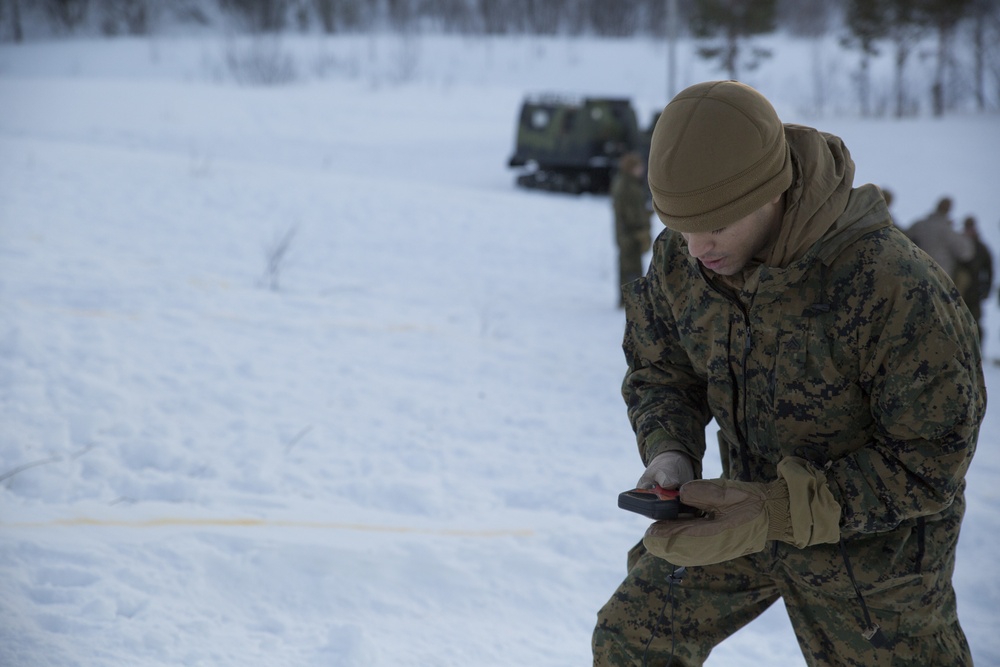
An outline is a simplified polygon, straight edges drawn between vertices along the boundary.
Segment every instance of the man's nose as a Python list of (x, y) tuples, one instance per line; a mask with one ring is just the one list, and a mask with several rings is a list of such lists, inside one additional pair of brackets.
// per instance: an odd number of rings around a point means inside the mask
[(713, 246), (712, 237), (711, 233), (688, 233), (683, 235), (688, 245), (689, 254), (696, 259), (701, 258), (709, 252)]

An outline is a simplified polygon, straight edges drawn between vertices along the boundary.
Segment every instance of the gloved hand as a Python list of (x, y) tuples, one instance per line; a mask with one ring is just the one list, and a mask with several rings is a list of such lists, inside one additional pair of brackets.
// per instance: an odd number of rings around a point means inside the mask
[(840, 537), (840, 507), (829, 488), (824, 474), (797, 457), (786, 457), (777, 466), (779, 480), (767, 483), (752, 483), (719, 479), (690, 481), (680, 489), (681, 502), (704, 511), (706, 515), (696, 518), (654, 522), (647, 530), (643, 542), (649, 552), (679, 566), (710, 565), (761, 551), (768, 540), (780, 540), (800, 548), (821, 543), (836, 543)]
[(666, 451), (654, 457), (637, 483), (637, 488), (652, 488), (657, 484), (666, 489), (675, 489), (694, 479), (694, 471), (690, 457), (679, 451)]

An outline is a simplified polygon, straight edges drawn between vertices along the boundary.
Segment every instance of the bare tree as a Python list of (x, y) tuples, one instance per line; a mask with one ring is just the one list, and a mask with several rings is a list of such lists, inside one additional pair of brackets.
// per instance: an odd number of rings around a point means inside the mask
[(942, 116), (945, 110), (953, 106), (954, 100), (949, 94), (948, 85), (948, 74), (954, 67), (953, 43), (957, 25), (972, 9), (972, 0), (922, 0), (922, 11), (924, 19), (937, 33), (937, 47), (935, 57), (935, 70), (933, 83), (931, 89), (931, 103), (934, 116)]
[(323, 31), (328, 34), (333, 34), (336, 30), (337, 26), (336, 17), (336, 4), (335, 0), (313, 0), (313, 5), (320, 22)]
[(771, 56), (771, 50), (750, 45), (748, 41), (754, 35), (772, 32), (776, 24), (776, 0), (695, 0), (692, 17), (692, 31), (698, 38), (713, 39), (721, 37), (721, 44), (701, 47), (698, 53), (705, 59), (718, 59), (721, 67), (731, 79), (738, 79), (741, 69), (754, 70), (762, 60)]
[(144, 35), (150, 32), (150, 15), (149, 0), (101, 0), (100, 10), (102, 15), (101, 24), (102, 32), (107, 35), (114, 35), (124, 32), (131, 35)]
[(44, 0), (44, 9), (51, 23), (58, 32), (72, 33), (86, 19), (89, 7), (89, 0)]
[(915, 113), (916, 102), (910, 99), (905, 79), (906, 66), (913, 51), (926, 33), (925, 25), (920, 21), (919, 0), (890, 0), (886, 7), (886, 23), (887, 35), (894, 45), (895, 49), (893, 62), (894, 66), (894, 82), (893, 86), (894, 114), (897, 118)]
[(638, 24), (638, 3), (634, 0), (619, 0), (613, 3), (605, 2), (592, 2), (589, 6), (589, 14), (592, 26), (596, 34), (610, 36), (627, 36), (634, 33)]
[(843, 11), (839, 1), (823, 0), (778, 0), (776, 12), (779, 25), (787, 30), (791, 35), (811, 38), (825, 35), (834, 13)]
[(24, 36), (21, 18), (20, 4), (20, 0), (0, 0), (0, 28), (5, 23), (5, 19), (9, 18), (11, 38), (15, 43), (20, 43), (24, 41)]
[(444, 32), (466, 34), (472, 32), (475, 20), (471, 2), (467, 0), (426, 0), (427, 5), (432, 8)]
[(230, 43), (225, 54), (225, 65), (236, 82), (242, 85), (255, 86), (261, 85), (270, 86), (288, 84), (298, 77), (294, 58), (282, 48), (280, 35), (256, 35), (247, 43)]
[(311, 0), (324, 32), (331, 34), (335, 32), (356, 30), (367, 26), (365, 19), (375, 12), (366, 8), (365, 0)]
[(861, 116), (871, 116), (871, 84), (870, 67), (871, 59), (880, 53), (876, 43), (887, 34), (887, 18), (884, 4), (873, 0), (848, 0), (845, 20), (847, 32), (841, 39), (841, 45), (847, 48), (857, 47), (860, 52), (859, 70), (856, 76)]
[(983, 111), (987, 108), (986, 77), (991, 62), (995, 75), (998, 70), (1000, 50), (996, 47), (1000, 42), (1000, 0), (974, 0), (971, 10), (972, 27), (971, 25), (972, 38), (971, 43), (973, 63), (972, 79), (973, 91), (978, 111)]
[(567, 0), (527, 0), (527, 31), (537, 34), (557, 34), (562, 27), (562, 22), (568, 7)]
[(417, 13), (410, 0), (385, 0), (387, 17), (389, 26), (397, 31), (411, 31), (415, 26)]
[(282, 234), (274, 236), (264, 249), (266, 264), (265, 270), (260, 281), (261, 286), (265, 285), (271, 290), (276, 292), (279, 288), (280, 275), (287, 259), (288, 251), (298, 230), (297, 225), (291, 225)]
[(810, 66), (812, 74), (809, 78), (813, 89), (812, 114), (821, 115), (826, 106), (830, 95), (828, 90), (829, 78), (829, 65), (824, 57), (824, 50), (821, 38), (828, 33), (835, 10), (840, 9), (828, 0), (779, 0), (778, 7), (779, 23), (792, 35), (810, 39)]
[(512, 32), (514, 27), (519, 21), (518, 13), (520, 8), (517, 0), (477, 0), (477, 8), (483, 30), (487, 34), (506, 34)]
[(281, 31), (286, 25), (287, 13), (289, 6), (289, 0), (219, 0), (221, 9), (231, 12), (250, 32), (267, 32), (272, 33)]

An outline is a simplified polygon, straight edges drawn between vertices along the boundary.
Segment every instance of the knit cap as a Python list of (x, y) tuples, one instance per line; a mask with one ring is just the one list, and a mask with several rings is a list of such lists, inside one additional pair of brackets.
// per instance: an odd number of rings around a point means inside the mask
[(750, 214), (789, 188), (792, 181), (791, 161), (782, 123), (768, 100), (753, 88), (735, 81), (713, 81), (694, 85), (681, 92), (667, 105), (656, 123), (651, 140), (648, 168), (648, 179), (655, 212), (668, 228), (682, 232), (705, 232), (717, 230)]

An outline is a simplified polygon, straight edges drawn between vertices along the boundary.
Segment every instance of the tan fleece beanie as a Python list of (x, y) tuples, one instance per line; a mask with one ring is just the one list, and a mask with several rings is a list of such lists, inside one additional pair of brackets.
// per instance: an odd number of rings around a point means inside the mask
[(750, 86), (734, 81), (716, 81), (697, 84), (686, 89), (673, 98), (658, 119), (652, 135), (648, 167), (648, 178), (655, 212), (668, 228), (682, 232), (704, 232), (716, 230), (747, 216), (789, 188), (792, 180), (791, 161), (782, 123), (768, 100)]

